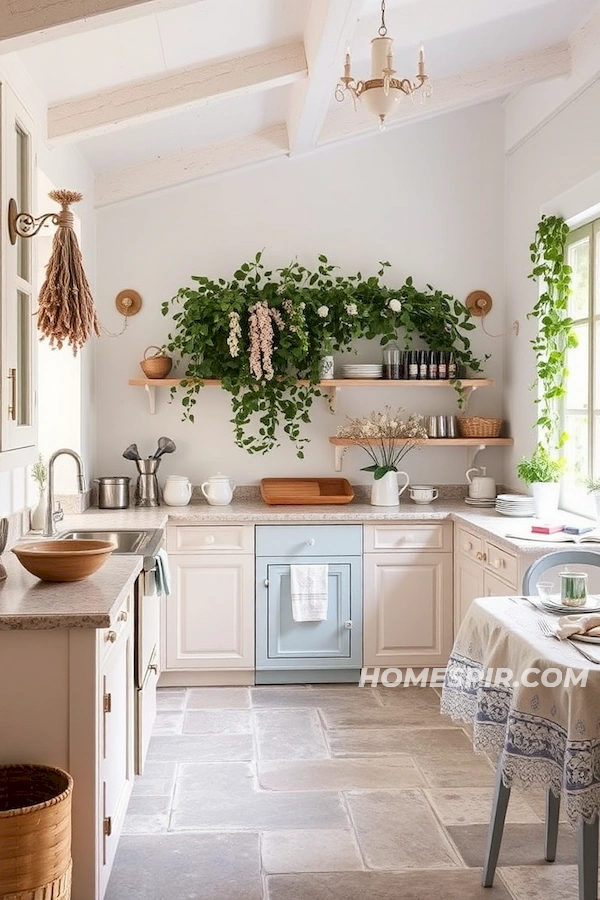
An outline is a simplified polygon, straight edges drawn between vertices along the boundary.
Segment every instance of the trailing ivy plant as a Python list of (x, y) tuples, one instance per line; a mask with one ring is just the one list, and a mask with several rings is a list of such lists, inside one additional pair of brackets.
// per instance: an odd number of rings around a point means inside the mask
[[(308, 439), (302, 436), (302, 426), (310, 421), (310, 407), (320, 392), (318, 387), (320, 358), (333, 350), (348, 351), (357, 338), (379, 339), (381, 344), (397, 339), (403, 329), (407, 348), (412, 335), (418, 335), (432, 350), (454, 351), (458, 371), (468, 368), (474, 373), (481, 372), (481, 361), (473, 356), (467, 332), (475, 329), (468, 311), (457, 299), (429, 286), (420, 292), (409, 277), (400, 288), (389, 288), (381, 282), (390, 263), (382, 262), (376, 275), (365, 277), (359, 272), (345, 277), (322, 255), (314, 272), (295, 261), (274, 271), (266, 269), (259, 251), (252, 261), (242, 263), (230, 280), (193, 276), (194, 287), (181, 287), (172, 299), (161, 304), (163, 316), (172, 313), (174, 327), (165, 344), (168, 350), (182, 357), (186, 366), (182, 402), (184, 418), (194, 422), (193, 408), (204, 379), (220, 379), (223, 388), (231, 393), (235, 444), (252, 453), (265, 453), (277, 446), (282, 432), (294, 444), (299, 458)], [(454, 382), (461, 401), (461, 382)]]
[(537, 425), (543, 443), (549, 448), (560, 449), (568, 437), (561, 427), (559, 401), (566, 395), (567, 361), (568, 351), (577, 346), (577, 339), (568, 310), (572, 269), (565, 261), (565, 245), (569, 229), (563, 218), (552, 216), (542, 216), (537, 228), (534, 241), (530, 246), (533, 269), (528, 277), (543, 285), (543, 289), (528, 318), (536, 318), (539, 324), (537, 336), (532, 341), (536, 362), (536, 379), (531, 388), (538, 388), (538, 397), (535, 402), (539, 404)]

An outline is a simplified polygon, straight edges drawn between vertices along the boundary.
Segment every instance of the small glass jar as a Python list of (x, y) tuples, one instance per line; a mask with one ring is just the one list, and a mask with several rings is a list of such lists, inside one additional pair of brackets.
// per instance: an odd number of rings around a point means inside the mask
[(566, 570), (559, 573), (561, 580), (561, 602), (566, 606), (577, 608), (585, 606), (587, 599), (587, 582), (588, 574), (581, 572), (573, 572)]
[(399, 347), (394, 341), (385, 345), (383, 351), (383, 375), (384, 379), (400, 380), (401, 376), (401, 351)]

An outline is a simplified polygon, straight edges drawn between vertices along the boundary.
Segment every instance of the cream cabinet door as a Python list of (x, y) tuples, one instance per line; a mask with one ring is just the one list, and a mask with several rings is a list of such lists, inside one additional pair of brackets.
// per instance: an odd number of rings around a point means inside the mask
[(364, 559), (364, 666), (438, 666), (446, 663), (452, 647), (453, 628), (452, 617), (452, 555), (448, 553), (366, 553)]
[(169, 556), (172, 578), (172, 594), (166, 599), (166, 670), (254, 668), (254, 557), (248, 554), (196, 555), (173, 555)]
[(490, 572), (486, 571), (485, 570), (483, 578), (483, 596), (503, 596), (512, 595), (515, 591), (515, 585), (505, 582)]
[(454, 630), (456, 635), (469, 607), (473, 600), (484, 595), (484, 573), (482, 564), (459, 552), (455, 558), (454, 610)]

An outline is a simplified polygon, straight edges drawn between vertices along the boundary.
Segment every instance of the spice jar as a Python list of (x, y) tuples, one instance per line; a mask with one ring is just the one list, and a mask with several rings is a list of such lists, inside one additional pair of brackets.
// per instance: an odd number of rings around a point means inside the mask
[(399, 380), (401, 377), (401, 352), (399, 347), (394, 341), (385, 345), (383, 351), (383, 375), (384, 379), (392, 379)]

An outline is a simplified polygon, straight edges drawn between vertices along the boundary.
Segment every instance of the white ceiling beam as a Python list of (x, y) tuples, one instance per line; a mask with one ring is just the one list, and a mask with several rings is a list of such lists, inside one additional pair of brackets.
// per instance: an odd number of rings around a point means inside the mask
[(304, 31), (304, 42), (309, 74), (308, 79), (293, 86), (287, 121), (291, 155), (308, 151), (316, 145), (329, 105), (330, 94), (334, 87), (343, 59), (344, 50), (355, 28), (364, 0), (311, 0)]
[(111, 204), (206, 177), (286, 155), (289, 150), (286, 125), (280, 124), (255, 134), (153, 160), (114, 172), (98, 176), (95, 185), (95, 205), (99, 207)]
[(51, 0), (0, 0), (0, 53), (14, 52), (48, 41), (146, 15), (151, 15), (161, 11), (187, 5), (198, 0)]
[[(389, 129), (413, 120), (428, 118), (445, 112), (508, 95), (512, 92), (532, 83), (569, 74), (571, 70), (571, 55), (568, 43), (563, 43), (528, 54), (508, 58), (492, 64), (444, 78), (433, 82), (433, 97), (421, 104), (417, 93), (413, 104), (409, 98), (399, 100), (399, 110), (386, 120), (386, 128)], [(331, 108), (318, 143), (323, 144), (375, 130), (379, 127), (376, 118), (358, 101), (356, 111), (349, 96), (341, 105)]]
[(289, 84), (306, 78), (307, 70), (304, 49), (301, 43), (270, 48), (244, 56), (220, 60), (209, 64), (168, 73), (141, 81), (116, 86), (100, 92), (55, 105), (48, 110), (48, 139), (77, 140), (125, 127), (130, 124), (164, 117), (177, 110), (200, 106), (215, 101), (249, 94)]

